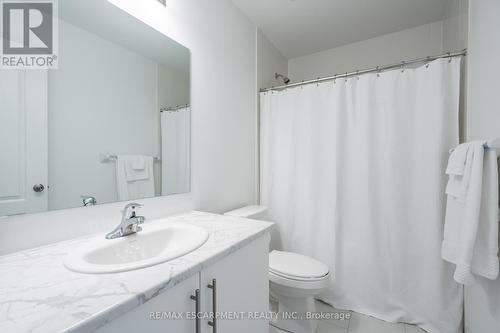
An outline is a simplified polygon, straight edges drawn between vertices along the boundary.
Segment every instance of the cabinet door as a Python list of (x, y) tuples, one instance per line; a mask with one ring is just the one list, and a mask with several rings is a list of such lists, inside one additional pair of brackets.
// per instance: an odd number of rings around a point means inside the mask
[[(146, 332), (151, 333), (196, 333), (195, 320), (186, 318), (187, 314), (196, 312), (195, 301), (191, 299), (191, 295), (195, 295), (195, 290), (199, 288), (199, 273), (195, 275), (157, 296), (149, 301), (118, 318), (114, 319), (109, 323), (96, 331), (100, 333)], [(163, 315), (168, 313), (174, 313), (184, 315), (183, 319), (168, 319)]]
[[(201, 271), (202, 311), (213, 312), (214, 308), (214, 293), (216, 311), (222, 316), (228, 316), (239, 313), (247, 314), (257, 312), (265, 313), (269, 308), (268, 253), (270, 237), (266, 235), (249, 244)], [(269, 332), (268, 320), (262, 319), (258, 320), (250, 319), (229, 319), (216, 319), (216, 328), (209, 325), (209, 319), (202, 319), (202, 333), (265, 333)], [(215, 278), (216, 284), (215, 290), (210, 288)]]

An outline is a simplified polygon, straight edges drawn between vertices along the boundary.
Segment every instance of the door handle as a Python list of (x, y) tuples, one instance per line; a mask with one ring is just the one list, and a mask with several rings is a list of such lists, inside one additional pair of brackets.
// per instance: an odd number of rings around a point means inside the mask
[(212, 290), (212, 308), (213, 316), (212, 320), (208, 322), (208, 325), (212, 327), (213, 331), (213, 333), (217, 333), (217, 286), (216, 279), (212, 279), (212, 283), (207, 285), (208, 288)]
[(196, 313), (195, 324), (195, 333), (201, 333), (200, 328), (200, 320), (199, 316), (201, 303), (200, 305), (200, 289), (196, 289), (195, 291), (195, 295), (191, 295), (190, 298), (191, 299), (195, 301), (195, 309)]
[(33, 191), (39, 193), (44, 191), (45, 187), (43, 184), (35, 184), (33, 187)]

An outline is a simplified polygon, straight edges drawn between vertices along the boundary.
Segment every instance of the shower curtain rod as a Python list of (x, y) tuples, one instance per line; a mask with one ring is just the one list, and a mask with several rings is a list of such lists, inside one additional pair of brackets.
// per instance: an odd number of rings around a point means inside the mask
[(184, 104), (186, 105), (178, 105), (174, 107), (166, 107), (160, 108), (160, 112), (166, 112), (171, 111), (171, 112), (180, 110), (186, 108), (190, 106), (189, 104)]
[(278, 86), (269, 88), (264, 88), (260, 89), (260, 92), (274, 91), (278, 91), (283, 90), (289, 88), (311, 84), (318, 83), (356, 76), (369, 73), (386, 71), (391, 69), (400, 68), (404, 69), (406, 66), (414, 64), (422, 63), (426, 63), (437, 59), (459, 57), (467, 55), (467, 48), (459, 52), (450, 52), (438, 55), (415, 59), (387, 65), (383, 66), (379, 66), (372, 68), (354, 71), (355, 72), (347, 72), (343, 74), (337, 74), (333, 76), (319, 78), (311, 80), (303, 81), (291, 84)]

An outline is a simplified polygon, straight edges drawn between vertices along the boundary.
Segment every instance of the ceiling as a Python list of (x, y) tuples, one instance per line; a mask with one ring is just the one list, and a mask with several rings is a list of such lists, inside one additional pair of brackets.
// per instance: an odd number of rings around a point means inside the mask
[(344, 45), (440, 20), (443, 18), (447, 0), (232, 0), (262, 31), (287, 58), (292, 58)]

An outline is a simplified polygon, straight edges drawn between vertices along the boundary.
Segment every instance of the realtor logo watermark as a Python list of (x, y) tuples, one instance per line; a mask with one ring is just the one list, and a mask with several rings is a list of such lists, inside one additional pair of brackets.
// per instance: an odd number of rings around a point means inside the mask
[(0, 55), (1, 57), (0, 68), (5, 69), (52, 69), (57, 68), (58, 34), (58, 11), (57, 0), (0, 0), (1, 36)]

